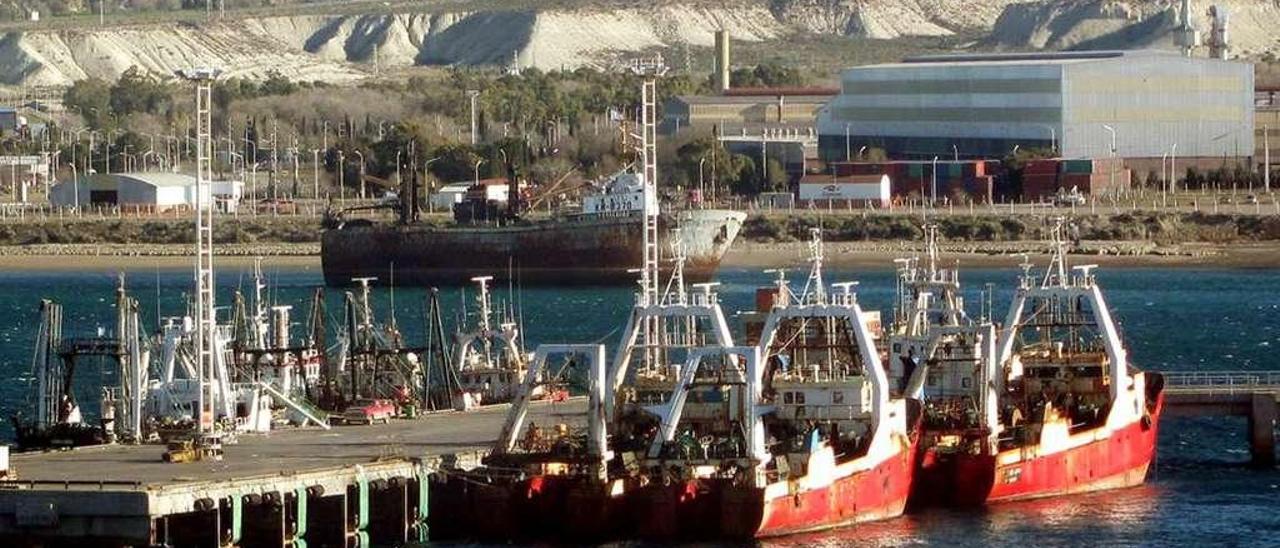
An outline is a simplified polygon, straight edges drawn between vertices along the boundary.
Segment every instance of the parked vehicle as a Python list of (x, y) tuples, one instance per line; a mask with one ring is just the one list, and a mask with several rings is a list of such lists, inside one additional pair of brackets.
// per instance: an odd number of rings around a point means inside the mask
[(372, 424), (376, 422), (389, 423), (391, 419), (396, 413), (396, 408), (393, 402), (383, 399), (358, 399), (343, 412), (343, 421), (348, 424)]

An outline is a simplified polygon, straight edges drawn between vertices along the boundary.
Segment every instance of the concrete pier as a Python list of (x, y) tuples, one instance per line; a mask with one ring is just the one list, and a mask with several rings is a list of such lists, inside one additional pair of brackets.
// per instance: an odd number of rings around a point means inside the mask
[(1258, 467), (1272, 467), (1276, 465), (1276, 425), (1280, 395), (1280, 372), (1194, 373), (1178, 373), (1168, 372), (1164, 374), (1166, 381), (1166, 416), (1242, 416), (1248, 419), (1247, 435), (1251, 454), (1251, 463)]
[[(494, 443), (508, 407), (500, 406), (467, 413), (445, 413), (383, 425), (337, 427), (331, 430), (301, 429), (280, 431), (264, 436), (241, 436), (238, 443), (225, 446), (225, 460), (179, 464), (161, 463), (162, 445), (90, 447), (71, 451), (16, 455), (10, 460), (18, 480), (0, 483), (0, 545), (20, 546), (53, 544), (83, 546), (147, 545), (152, 546), (356, 546), (389, 545), (427, 538), (429, 475), (444, 461), (460, 455), (476, 456)], [(565, 403), (537, 403), (530, 410), (531, 421), (555, 423), (585, 411), (584, 401), (577, 398)]]

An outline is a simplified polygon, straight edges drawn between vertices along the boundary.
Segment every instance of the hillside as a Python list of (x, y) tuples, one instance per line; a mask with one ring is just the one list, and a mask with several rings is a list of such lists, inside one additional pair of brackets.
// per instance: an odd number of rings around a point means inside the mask
[[(1091, 0), (1047, 0), (1010, 5), (993, 24), (990, 38), (999, 45), (1013, 49), (1091, 49), (1174, 48), (1171, 32), (1178, 26), (1177, 8), (1180, 2), (1172, 0), (1142, 1)], [(1191, 7), (1197, 27), (1206, 35), (1208, 28), (1207, 11), (1211, 5), (1222, 6), (1229, 14), (1232, 54), (1248, 57), (1257, 57), (1280, 51), (1280, 39), (1274, 30), (1280, 22), (1280, 3), (1260, 0), (1192, 0)]]
[[(407, 4), (343, 3), (309, 4), (229, 12), (227, 18), (207, 21), (190, 11), (114, 16), (104, 28), (75, 17), (54, 18), (38, 23), (10, 23), (0, 35), (0, 86), (64, 86), (88, 76), (112, 78), (134, 65), (161, 75), (195, 65), (223, 67), (231, 76), (258, 77), (273, 69), (294, 80), (349, 82), (379, 71), (418, 65), (498, 65), (553, 69), (611, 65), (621, 56), (652, 49), (710, 48), (714, 29), (724, 28), (741, 45), (759, 44), (778, 49), (798, 49), (825, 37), (908, 40), (914, 37), (987, 37), (983, 45), (1009, 49), (1111, 47), (1167, 47), (1173, 23), (1167, 1), (1063, 0), (764, 0), (626, 2), (613, 0), (536, 2), (526, 0), (411, 3)], [(1252, 56), (1280, 49), (1271, 29), (1280, 23), (1280, 8), (1273, 1), (1221, 0), (1232, 12), (1234, 51)], [(837, 50), (834, 56), (809, 61), (815, 65), (842, 58)], [(1208, 1), (1193, 1), (1197, 14), (1207, 9)]]

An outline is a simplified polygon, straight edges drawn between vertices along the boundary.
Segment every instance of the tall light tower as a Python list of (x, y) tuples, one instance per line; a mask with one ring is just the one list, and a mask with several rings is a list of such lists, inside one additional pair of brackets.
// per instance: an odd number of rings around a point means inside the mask
[(214, 395), (212, 389), (214, 381), (216, 341), (215, 337), (213, 252), (212, 245), (212, 217), (214, 209), (211, 188), (211, 84), (222, 73), (219, 69), (199, 68), (178, 71), (177, 75), (195, 83), (196, 145), (196, 167), (195, 214), (197, 240), (195, 269), (197, 330), (196, 349), (198, 364), (199, 389), (197, 422), (199, 433), (204, 434), (212, 431), (215, 417)]
[(656, 189), (657, 179), (656, 152), (656, 83), (658, 78), (668, 71), (660, 56), (652, 59), (635, 61), (632, 66), (632, 71), (643, 78), (640, 124), (641, 133), (640, 140), (644, 208), (643, 259), (641, 283), (646, 305), (656, 304), (658, 300), (659, 271), (658, 200)]

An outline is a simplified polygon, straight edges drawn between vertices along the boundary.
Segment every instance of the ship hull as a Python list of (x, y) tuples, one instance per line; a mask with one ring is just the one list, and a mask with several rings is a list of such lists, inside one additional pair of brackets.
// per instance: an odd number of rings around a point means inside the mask
[(912, 498), (912, 506), (978, 506), (994, 503), (1082, 493), (1137, 486), (1144, 483), (1149, 466), (1155, 454), (1159, 419), (1163, 406), (1163, 393), (1158, 393), (1148, 415), (1141, 420), (1113, 430), (1106, 436), (1070, 449), (1024, 459), (1016, 458), (1019, 453), (1035, 454), (1034, 449), (1018, 448), (996, 454), (940, 454), (927, 450), (922, 453)]
[(610, 485), (584, 477), (536, 475), (525, 479), (492, 483), (459, 477), (451, 478), (436, 485), (430, 501), (432, 540), (459, 539), (508, 542), (517, 541), (597, 542), (607, 539), (616, 531), (622, 513), (617, 511), (618, 499), (610, 494)]
[[(537, 222), (501, 227), (448, 227), (351, 224), (324, 232), (320, 257), (327, 286), (349, 285), (356, 277), (374, 277), (400, 285), (447, 285), (464, 283), (476, 276), (512, 277), (523, 283), (543, 285), (634, 284), (642, 258), (643, 221), (637, 216)], [(739, 233), (746, 214), (725, 210), (695, 210), (676, 213), (674, 219), (660, 223), (661, 255), (670, 258), (672, 237), (677, 230), (687, 257), (684, 271), (687, 282), (709, 281), (714, 275), (723, 256)]]
[[(818, 487), (799, 488), (792, 492), (786, 482), (763, 488), (734, 484), (734, 480), (693, 480), (665, 485), (649, 485), (636, 492), (634, 511), (637, 516), (638, 536), (650, 539), (712, 540), (766, 538), (893, 518), (903, 514), (909, 496), (915, 460), (915, 439), (902, 445), (900, 450), (870, 468), (834, 478)], [(769, 495), (781, 491), (780, 497)], [(795, 482), (801, 484), (815, 478)]]

